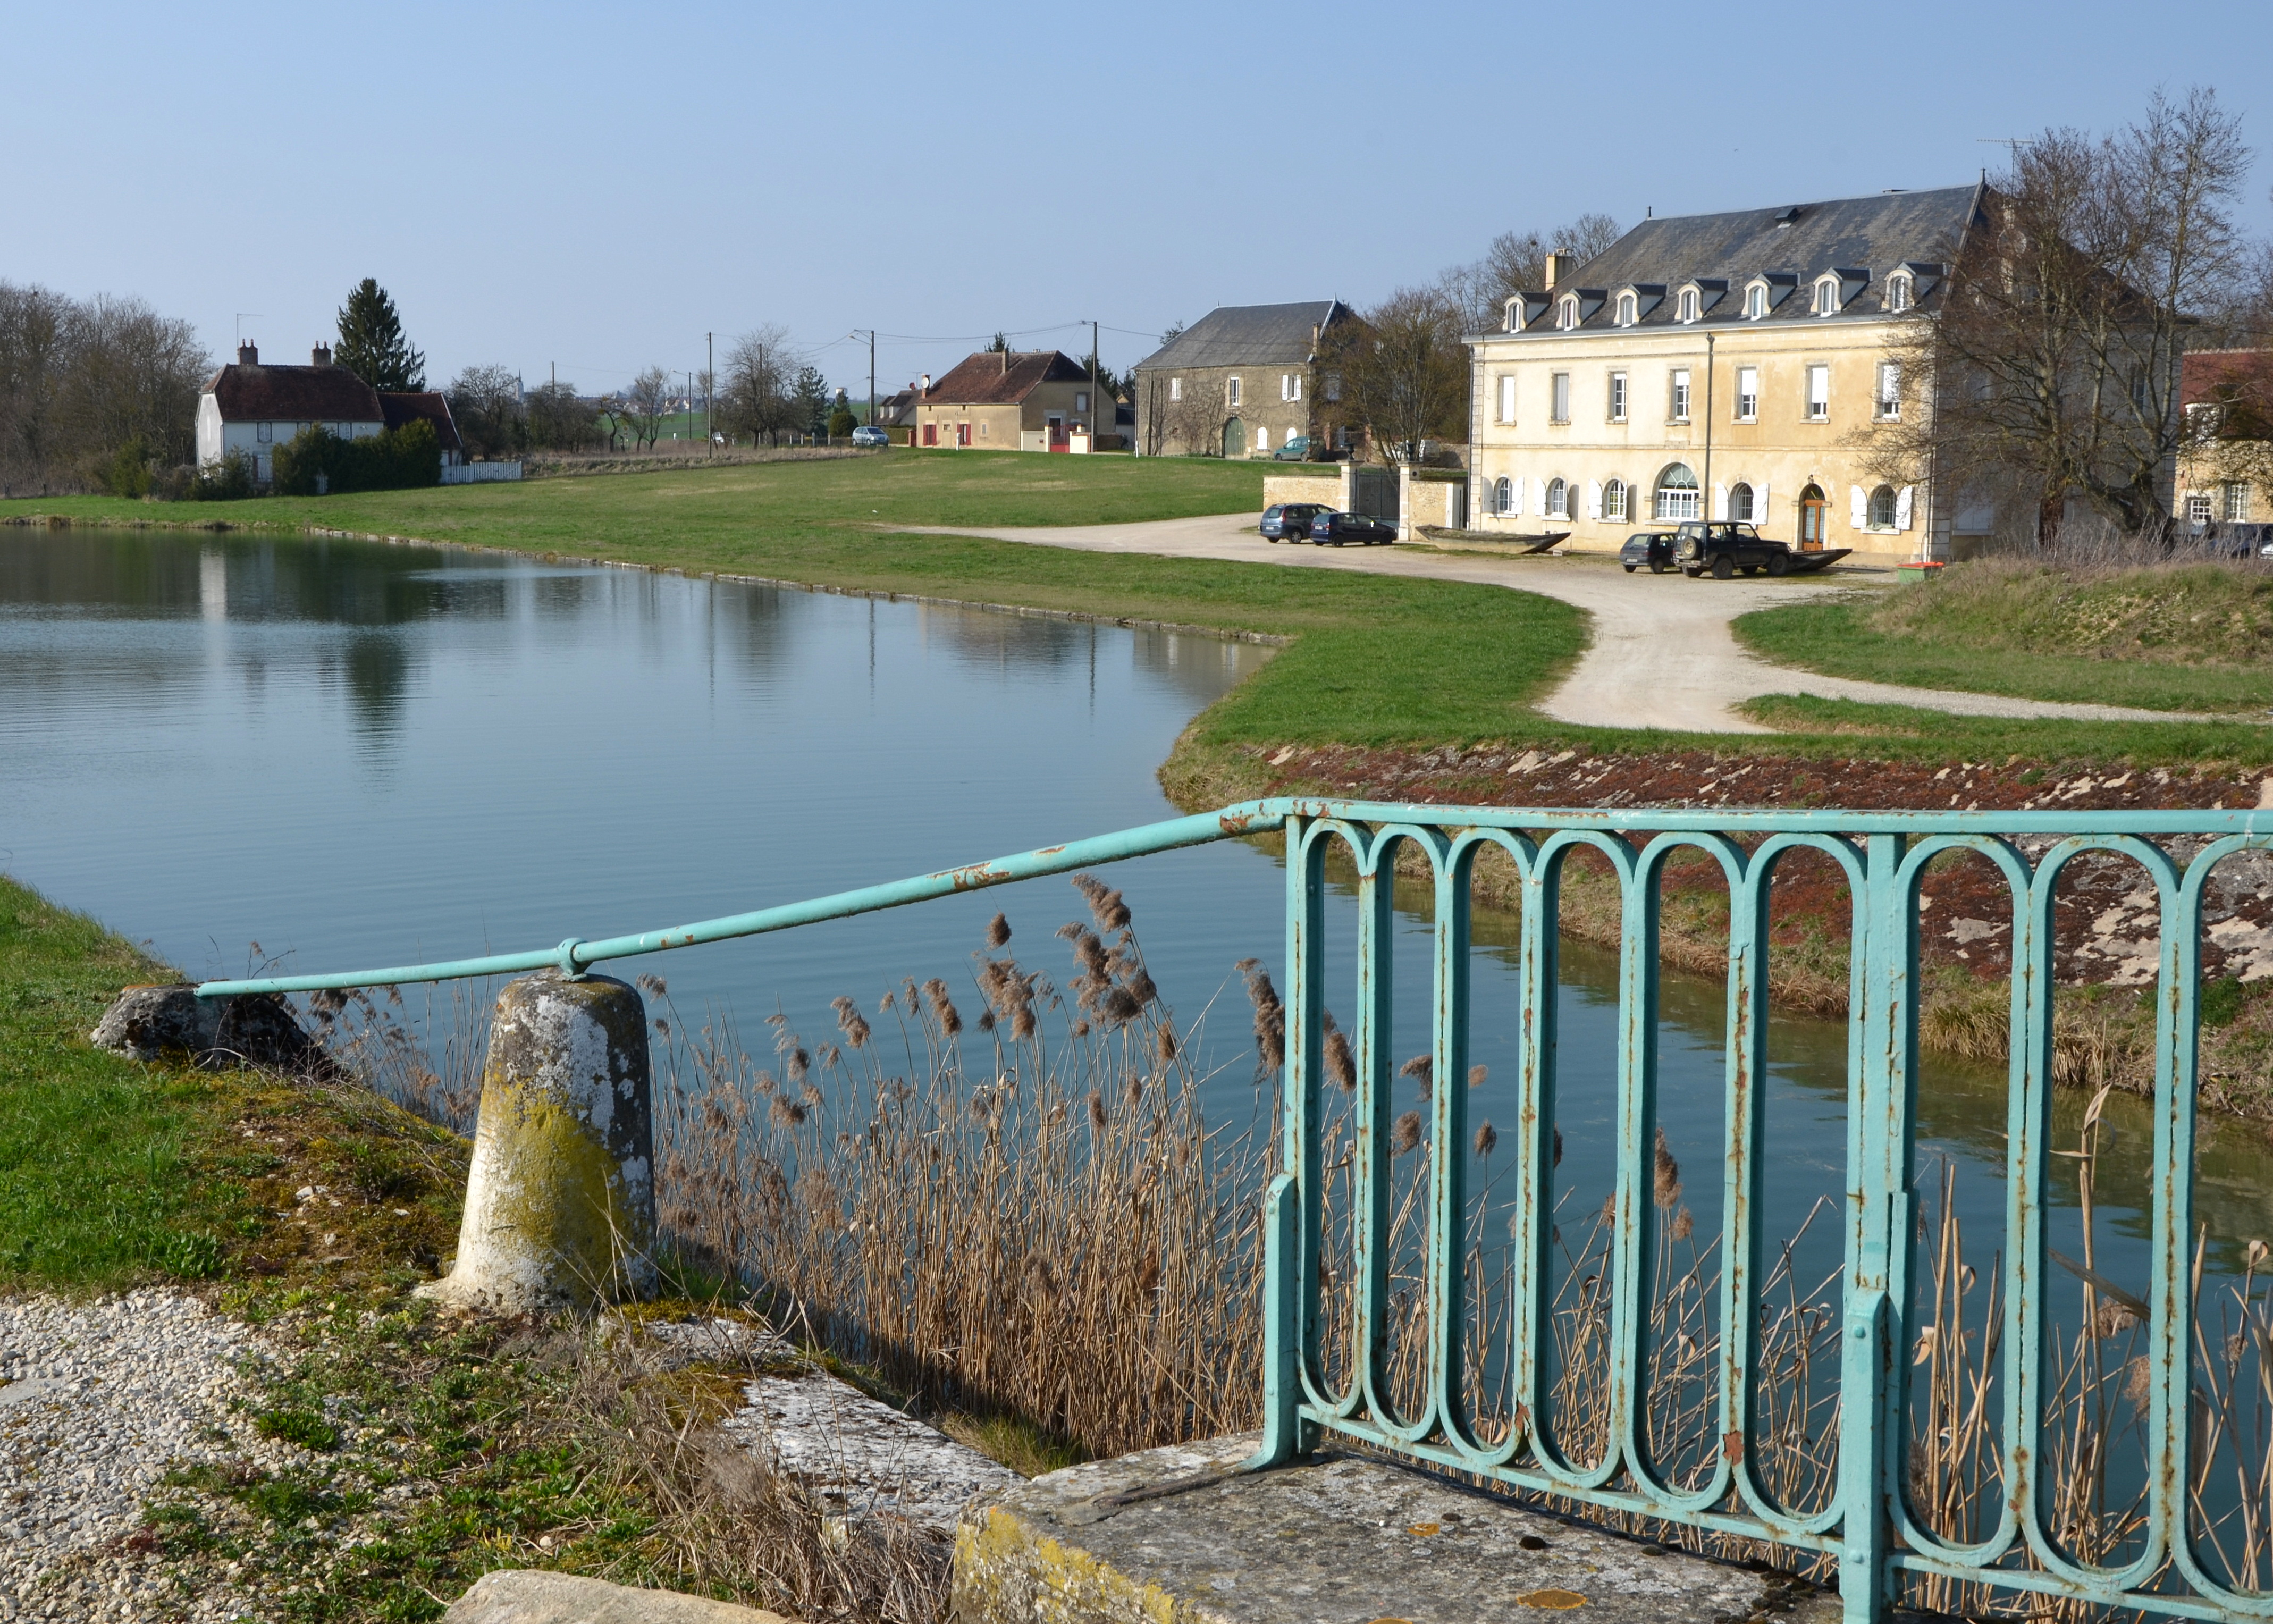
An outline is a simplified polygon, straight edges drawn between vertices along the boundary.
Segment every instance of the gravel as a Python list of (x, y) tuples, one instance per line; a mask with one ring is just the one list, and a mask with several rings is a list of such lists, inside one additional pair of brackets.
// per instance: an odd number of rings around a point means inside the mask
[(212, 1313), (192, 1297), (146, 1289), (124, 1297), (72, 1304), (45, 1297), (0, 1299), (0, 1620), (229, 1620), (266, 1616), (252, 1598), (223, 1590), (182, 1597), (166, 1582), (163, 1560), (139, 1533), (143, 1502), (171, 1467), (227, 1461), (279, 1468), (305, 1456), (294, 1447), (259, 1437), (245, 1403), (257, 1391), (243, 1368), (268, 1352), (254, 1330)]

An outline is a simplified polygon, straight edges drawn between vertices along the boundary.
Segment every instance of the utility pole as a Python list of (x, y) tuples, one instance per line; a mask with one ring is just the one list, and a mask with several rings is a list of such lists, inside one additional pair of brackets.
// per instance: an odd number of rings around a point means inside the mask
[(1092, 342), (1089, 370), (1090, 405), (1088, 429), (1090, 448), (1093, 453), (1099, 448), (1099, 432), (1098, 426), (1099, 399), (1098, 389), (1099, 338), (1099, 323), (1092, 320)]
[(705, 420), (706, 424), (706, 455), (710, 455), (715, 444), (715, 427), (713, 397), (715, 394), (715, 333), (706, 333), (706, 346), (707, 353)]
[(875, 357), (876, 329), (851, 329), (851, 336), (855, 338), (866, 337), (869, 354), (869, 393), (866, 425), (874, 427), (877, 412), (877, 395), (875, 378)]

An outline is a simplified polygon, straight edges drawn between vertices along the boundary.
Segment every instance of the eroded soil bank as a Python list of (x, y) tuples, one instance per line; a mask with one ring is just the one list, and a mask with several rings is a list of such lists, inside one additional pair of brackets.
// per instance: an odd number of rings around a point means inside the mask
[[(1804, 762), (1698, 751), (1610, 755), (1488, 745), (1426, 750), (1394, 748), (1208, 748), (1187, 734), (1160, 774), (1172, 798), (1189, 810), (1256, 795), (1318, 794), (1428, 804), (1608, 808), (2135, 810), (2273, 806), (2273, 776), (2234, 763), (2147, 770), (2012, 759), (1937, 765), (1867, 759)], [(2056, 1079), (2065, 1084), (2152, 1092), (2153, 984), (2159, 956), (2159, 915), (2152, 880), (2130, 859), (2088, 853), (2067, 867), (2056, 894)], [(2237, 1115), (2273, 1118), (2273, 853), (2245, 853), (2225, 860), (2208, 891), (2204, 913), (2202, 1067), (2203, 1104)], [(1920, 891), (1921, 1045), (1936, 1052), (1993, 1062), (2007, 1055), (2012, 903), (2002, 878), (1984, 857), (1952, 853), (1932, 864)], [(1771, 887), (1770, 992), (1779, 1004), (1833, 1019), (1847, 1013), (1850, 900), (1843, 876), (1828, 857), (1800, 852), (1782, 861)], [(1729, 897), (1719, 865), (1701, 854), (1668, 866), (1660, 937), (1668, 964), (1714, 976), (1725, 971)], [(1621, 925), (1617, 887), (1606, 862), (1587, 853), (1573, 858), (1564, 882), (1563, 929), (1587, 942), (1615, 946)], [(1495, 853), (1478, 863), (1474, 895), (1480, 906), (1512, 906), (1516, 876)], [(2163, 845), (2182, 867), (2203, 843), (2181, 838)], [(2031, 837), (2017, 843), (2033, 861), (2052, 842)]]

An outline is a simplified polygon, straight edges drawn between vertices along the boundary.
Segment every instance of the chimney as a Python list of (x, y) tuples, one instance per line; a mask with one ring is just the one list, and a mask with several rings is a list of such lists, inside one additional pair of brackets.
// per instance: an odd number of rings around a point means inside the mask
[(932, 385), (932, 380), (930, 373), (921, 374), (919, 387), (921, 394), (927, 396)]
[(1547, 287), (1551, 289), (1558, 282), (1566, 268), (1565, 261), (1570, 256), (1558, 252), (1550, 252), (1546, 256), (1544, 267), (1544, 277)]
[(256, 345), (248, 342), (240, 342), (237, 352), (237, 365), (250, 366), (259, 365)]
[(320, 368), (329, 367), (332, 364), (332, 351), (328, 345), (316, 344), (311, 350), (311, 364), (314, 367)]
[(1001, 372), (1001, 375), (1007, 376), (1009, 358), (1009, 352), (1006, 348), (1000, 355)]

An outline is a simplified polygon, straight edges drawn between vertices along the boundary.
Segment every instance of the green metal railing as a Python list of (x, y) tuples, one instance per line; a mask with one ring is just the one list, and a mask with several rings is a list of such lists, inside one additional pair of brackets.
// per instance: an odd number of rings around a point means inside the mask
[[(1274, 799), (796, 905), (557, 949), (369, 972), (206, 983), (201, 996), (341, 988), (557, 968), (574, 976), (596, 962), (776, 930), (1245, 834), (1283, 833), (1288, 857), (1282, 1161), (1264, 1196), (1265, 1439), (1254, 1467), (1292, 1460), (1330, 1432), (1533, 1492), (1835, 1558), (1849, 1620), (1883, 1617), (1904, 1574), (2193, 1619), (2273, 1618), (2273, 1596), (2221, 1584), (2201, 1558), (2194, 1521), (2192, 1207), (2200, 969), (2204, 891), (2217, 864), (2240, 850), (2273, 846), (2273, 812), (1872, 813), (1485, 809)], [(2068, 864), (2091, 852), (2134, 861), (2151, 881), (2161, 923), (2156, 1010), (2143, 1539), (2119, 1566), (2076, 1560), (2054, 1533), (2045, 1433), (2055, 888)], [(1913, 1274), (1919, 882), (1935, 856), (1962, 850), (1992, 863), (2011, 891), (2012, 966), (1999, 1357), (1999, 1512), (1987, 1536), (1962, 1545), (1924, 1528), (1907, 1487), (1913, 1417), (1907, 1387), (1917, 1307)], [(1764, 1165), (1768, 883), (1781, 860), (1819, 852), (1843, 872), (1852, 908), (1836, 1472), (1825, 1502), (1803, 1514), (1781, 1504), (1755, 1472)], [(1389, 1379), (1392, 1146), (1389, 958), (1393, 862), (1406, 846), (1423, 855), (1434, 886), (1431, 1065), (1437, 1079), (1467, 1074), (1471, 868), (1488, 850), (1512, 862), (1521, 889), (1519, 1064), (1509, 1322), (1495, 1365), (1514, 1400), (1508, 1424), (1492, 1439), (1464, 1417), (1469, 1193), (1465, 1088), (1431, 1090), (1421, 1194), (1426, 1201), (1424, 1396), (1399, 1407)], [(1681, 1486), (1653, 1459), (1648, 1433), (1647, 1263), (1660, 1220), (1650, 1195), (1657, 1107), (1658, 897), (1668, 861), (1702, 852), (1725, 876), (1729, 902), (1723, 1147), (1712, 1465)], [(1567, 1458), (1549, 1425), (1558, 885), (1567, 859), (1597, 852), (1617, 875), (1622, 898), (1607, 1445), (1590, 1465)], [(1343, 1167), (1352, 1237), (1338, 1287), (1325, 1281), (1324, 919), (1326, 859), (1338, 850), (1356, 870), (1359, 1009), (1354, 1026), (1354, 1151)], [(1326, 1342), (1353, 1351), (1334, 1380)], [(2032, 859), (2019, 837), (2049, 842)]]

